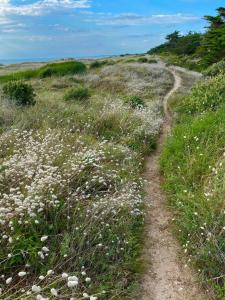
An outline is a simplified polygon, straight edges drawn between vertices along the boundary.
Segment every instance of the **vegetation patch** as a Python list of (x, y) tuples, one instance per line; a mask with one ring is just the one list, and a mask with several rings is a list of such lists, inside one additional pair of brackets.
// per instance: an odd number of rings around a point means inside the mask
[[(224, 198), (225, 148), (225, 141), (224, 137), (225, 127), (225, 118), (224, 105), (225, 101), (224, 88), (224, 75), (221, 75), (207, 79), (198, 83), (193, 89), (190, 95), (182, 99), (178, 98), (175, 104), (175, 108), (178, 112), (178, 123), (175, 127), (172, 135), (168, 140), (161, 158), (161, 164), (162, 170), (165, 176), (165, 188), (168, 194), (171, 207), (175, 215), (174, 223), (176, 232), (183, 246), (184, 253), (187, 254), (187, 263), (191, 263), (195, 265), (199, 273), (203, 276), (205, 284), (212, 287), (218, 299), (224, 299), (224, 270), (225, 266), (224, 262), (225, 216)], [(181, 100), (182, 104), (178, 104)]]
[(135, 108), (139, 108), (140, 109), (145, 107), (146, 105), (143, 99), (137, 96), (130, 96), (132, 97), (128, 97), (125, 101), (125, 103), (126, 103), (130, 106), (135, 109)]
[(67, 100), (73, 100), (82, 101), (86, 100), (90, 97), (90, 93), (88, 89), (89, 88), (87, 88), (80, 86), (81, 87), (74, 88), (70, 88), (65, 94), (64, 99)]
[(187, 114), (195, 114), (204, 113), (211, 110), (216, 110), (220, 107), (225, 107), (225, 76), (222, 74), (202, 81), (197, 85), (193, 88), (191, 96), (188, 96), (182, 99), (178, 105), (178, 111), (183, 112)]
[(219, 62), (212, 65), (205, 70), (204, 73), (205, 76), (214, 76), (218, 75), (222, 73), (225, 74), (225, 59), (224, 59), (220, 61)]
[(34, 105), (36, 101), (35, 100), (35, 94), (32, 85), (19, 81), (11, 81), (3, 86), (3, 95), (8, 99), (13, 102), (17, 105), (22, 106), (30, 105)]
[(42, 78), (54, 76), (59, 76), (72, 75), (85, 72), (86, 68), (85, 64), (84, 64), (80, 62), (76, 62), (72, 61), (73, 62), (69, 62), (57, 63), (49, 64), (38, 69), (22, 71), (21, 72), (17, 72), (7, 75), (0, 76), (0, 82), (6, 82), (14, 80), (27, 80), (33, 78), (39, 77)]
[[(144, 221), (144, 199), (142, 174), (145, 156), (153, 150), (162, 124), (161, 99), (172, 83), (170, 74), (159, 69), (151, 69), (150, 65), (136, 63), (131, 65), (118, 64), (66, 77), (48, 77), (41, 80), (30, 79), (39, 101), (28, 109), (22, 109), (13, 103), (9, 106), (5, 96), (1, 97), (0, 120), (1, 131), (0, 140), (0, 213), (1, 233), (0, 244), (1, 276), (0, 280), (1, 298), (10, 300), (21, 299), (25, 300), (53, 298), (68, 299), (134, 299), (138, 280), (142, 267), (140, 259)], [(124, 105), (124, 95), (128, 97), (131, 90), (134, 95), (140, 93), (146, 106), (141, 109), (131, 109), (128, 105)], [(68, 85), (81, 84), (87, 88), (73, 87), (68, 93)], [(72, 101), (65, 102), (64, 98), (66, 92)], [(83, 105), (88, 94), (90, 98), (88, 105)], [(148, 98), (149, 86), (154, 96)], [(167, 85), (161, 88), (157, 82)], [(119, 85), (118, 94), (114, 91)], [(86, 92), (91, 89), (91, 94)]]

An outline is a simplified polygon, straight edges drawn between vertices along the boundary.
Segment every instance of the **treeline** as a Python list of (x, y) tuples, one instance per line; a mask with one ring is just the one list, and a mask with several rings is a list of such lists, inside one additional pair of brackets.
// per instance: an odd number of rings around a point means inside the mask
[(221, 60), (225, 57), (225, 7), (221, 7), (217, 9), (217, 16), (205, 16), (204, 19), (208, 21), (209, 24), (205, 33), (203, 34), (194, 32), (190, 32), (186, 35), (182, 36), (178, 30), (168, 35), (166, 38), (167, 41), (163, 44), (148, 51), (148, 54), (172, 54), (182, 56), (191, 56), (195, 59), (199, 59), (203, 67), (206, 67)]

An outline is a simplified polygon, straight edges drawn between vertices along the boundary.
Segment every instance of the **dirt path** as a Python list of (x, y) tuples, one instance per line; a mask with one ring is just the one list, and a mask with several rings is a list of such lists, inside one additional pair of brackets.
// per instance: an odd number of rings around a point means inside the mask
[(172, 217), (166, 205), (165, 195), (161, 189), (160, 182), (159, 158), (163, 145), (171, 127), (171, 115), (168, 108), (168, 99), (180, 88), (182, 81), (174, 69), (169, 69), (175, 78), (174, 86), (170, 92), (165, 96), (164, 101), (165, 120), (162, 134), (159, 140), (159, 145), (157, 150), (153, 155), (149, 157), (147, 161), (145, 177), (147, 181), (146, 189), (148, 204), (146, 219), (145, 245), (144, 256), (144, 260), (146, 263), (146, 273), (143, 278), (141, 299), (144, 300), (199, 300), (206, 299), (203, 295), (196, 281), (197, 276), (187, 266), (186, 269), (179, 259), (178, 255), (180, 250), (178, 244), (171, 231), (170, 224)]

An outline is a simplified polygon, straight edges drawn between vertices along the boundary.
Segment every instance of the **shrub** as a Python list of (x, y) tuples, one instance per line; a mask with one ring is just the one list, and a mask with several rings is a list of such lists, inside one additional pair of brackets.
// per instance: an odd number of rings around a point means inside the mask
[(59, 63), (49, 64), (39, 69), (38, 75), (42, 78), (54, 76), (53, 75), (59, 76), (70, 75), (86, 72), (86, 65), (80, 62), (76, 62), (72, 61), (74, 62), (69, 62)]
[(137, 108), (141, 108), (146, 107), (146, 105), (144, 101), (144, 100), (137, 96), (132, 96), (128, 98), (127, 98), (125, 102), (131, 107), (134, 109)]
[(192, 114), (215, 110), (219, 107), (225, 104), (225, 76), (222, 74), (204, 81), (202, 81), (195, 86), (192, 91), (192, 94), (184, 98), (178, 110), (181, 112)]
[(108, 63), (108, 61), (95, 61), (90, 64), (90, 69), (92, 69), (99, 68)]
[(89, 90), (87, 88), (83, 87), (80, 87), (76, 88), (72, 88), (67, 91), (64, 97), (65, 100), (79, 100), (77, 101), (87, 100), (90, 96)]
[(32, 85), (19, 81), (12, 81), (8, 83), (3, 87), (3, 94), (10, 100), (14, 102), (18, 105), (22, 106), (27, 105), (34, 105), (35, 103), (35, 94)]
[(140, 57), (138, 60), (138, 62), (145, 63), (149, 62), (147, 61), (149, 60), (145, 57)]
[(150, 59), (149, 58), (148, 63), (157, 63), (158, 61), (154, 59)]
[(225, 74), (225, 59), (219, 62), (214, 64), (205, 70), (204, 73), (205, 76), (216, 76), (220, 74), (221, 73)]

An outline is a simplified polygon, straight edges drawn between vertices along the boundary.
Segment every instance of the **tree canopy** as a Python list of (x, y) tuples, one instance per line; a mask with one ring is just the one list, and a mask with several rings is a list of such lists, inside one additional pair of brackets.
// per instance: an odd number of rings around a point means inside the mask
[(203, 34), (195, 32), (190, 32), (187, 34), (182, 36), (179, 31), (175, 31), (172, 33), (166, 36), (166, 42), (163, 44), (150, 50), (148, 53), (151, 54), (156, 54), (169, 53), (179, 55), (190, 55), (201, 59), (202, 65), (207, 66), (219, 61), (225, 57), (225, 7), (221, 7), (217, 9), (217, 16), (204, 16), (204, 18), (209, 24), (205, 33)]

